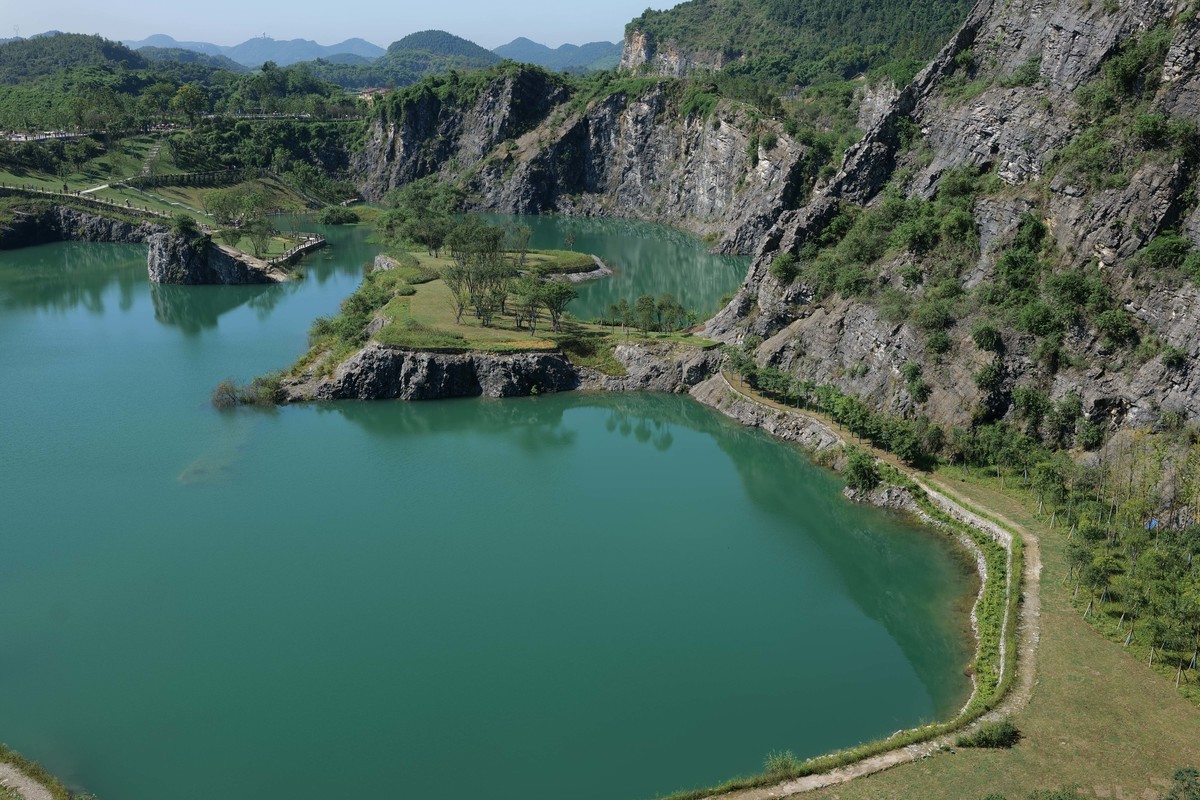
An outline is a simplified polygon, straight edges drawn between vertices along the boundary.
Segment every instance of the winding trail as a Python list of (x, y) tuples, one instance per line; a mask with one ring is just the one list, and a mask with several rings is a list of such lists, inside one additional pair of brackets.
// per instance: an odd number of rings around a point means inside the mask
[[(921, 743), (897, 748), (828, 772), (783, 781), (773, 785), (710, 795), (706, 800), (780, 800), (816, 790), (838, 785), (900, 765), (924, 759), (951, 748), (961, 732), (974, 730), (982, 721), (994, 721), (1023, 709), (1031, 699), (1036, 683), (1036, 654), (1041, 634), (1041, 600), (1040, 596), (1042, 561), (1038, 538), (1028, 530), (992, 509), (966, 501), (937, 476), (912, 469), (891, 454), (861, 442), (860, 447), (882, 461), (898, 469), (911, 479), (944, 511), (966, 523), (995, 535), (1000, 532), (1002, 540), (1014, 534), (1019, 536), (1023, 544), (1023, 566), (1015, 680), (999, 706), (962, 730)], [(792, 408), (773, 401), (746, 387), (736, 386), (723, 371), (720, 376), (726, 387), (741, 398), (776, 411), (794, 415), (822, 428), (845, 445), (849, 434), (841, 426), (824, 415)], [(984, 517), (970, 509), (977, 506)]]
[(0, 786), (15, 791), (25, 800), (53, 800), (53, 796), (48, 788), (31, 778), (11, 764), (0, 762)]

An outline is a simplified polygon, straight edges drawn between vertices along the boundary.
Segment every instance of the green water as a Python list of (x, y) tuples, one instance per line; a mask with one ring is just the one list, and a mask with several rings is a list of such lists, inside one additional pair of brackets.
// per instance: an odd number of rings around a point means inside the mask
[(0, 434), (1, 562), (0, 739), (103, 800), (325, 800), (336, 797), (637, 799), (757, 770), (766, 752), (788, 748), (804, 756), (872, 738), (954, 710), (967, 695), (964, 598), (972, 582), (947, 542), (886, 514), (844, 503), (834, 477), (810, 466), (798, 452), (676, 396), (550, 396), (518, 400), (362, 404), (215, 412), (207, 399), (222, 377), (246, 378), (287, 363), (304, 347), (306, 326), (352, 290), (373, 251), (358, 230), (339, 229), (329, 251), (309, 261), (307, 281), (276, 287), (150, 287), (141, 246), (63, 244), (0, 254)]
[(704, 319), (719, 310), (721, 298), (736, 291), (746, 274), (749, 258), (712, 255), (703, 241), (684, 232), (660, 225), (633, 220), (554, 216), (486, 215), (495, 222), (515, 221), (530, 226), (532, 233), (530, 246), (536, 249), (564, 249), (568, 231), (576, 236), (575, 251), (596, 255), (615, 272), (614, 276), (575, 285), (580, 296), (569, 306), (571, 313), (583, 320), (597, 319), (608, 313), (609, 305), (625, 298), (631, 305), (639, 296), (648, 294), (656, 298), (665, 293), (673, 295), (687, 309), (694, 310)]

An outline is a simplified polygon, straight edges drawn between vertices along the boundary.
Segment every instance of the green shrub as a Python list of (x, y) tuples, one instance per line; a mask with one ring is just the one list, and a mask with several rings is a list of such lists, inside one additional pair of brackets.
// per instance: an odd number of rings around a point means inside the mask
[(1085, 450), (1092, 451), (1100, 447), (1104, 440), (1104, 429), (1099, 423), (1086, 420), (1080, 423), (1077, 435), (1077, 444)]
[(1132, 340), (1137, 333), (1131, 316), (1122, 309), (1113, 309), (1104, 312), (1096, 317), (1095, 324), (1098, 331), (1104, 335), (1106, 345), (1120, 345)]
[(926, 341), (926, 347), (927, 351), (936, 355), (941, 355), (950, 351), (953, 346), (953, 342), (949, 336), (943, 331), (935, 331), (929, 335)]
[(957, 743), (958, 747), (971, 748), (1011, 748), (1020, 740), (1021, 736), (1020, 732), (1010, 720), (1006, 718), (999, 721), (982, 723), (975, 732), (958, 737)]
[(803, 762), (790, 751), (770, 752), (764, 761), (764, 768), (767, 773), (773, 775), (787, 775), (796, 771), (802, 766)]
[(849, 486), (860, 492), (868, 492), (879, 486), (880, 478), (878, 467), (874, 458), (866, 452), (856, 447), (849, 447), (847, 451), (848, 460), (842, 475)]
[(1004, 376), (1003, 368), (999, 362), (993, 361), (982, 368), (973, 375), (973, 379), (977, 387), (982, 390), (988, 392), (992, 392), (1001, 388)]
[(1062, 321), (1052, 308), (1040, 301), (1035, 301), (1025, 306), (1020, 312), (1018, 318), (1018, 323), (1021, 328), (1037, 336), (1046, 336), (1060, 332), (1064, 326)]
[(800, 273), (800, 264), (795, 254), (788, 252), (778, 254), (768, 268), (771, 276), (781, 283), (786, 284), (792, 283)]
[(1186, 364), (1188, 355), (1187, 351), (1171, 345), (1168, 345), (1162, 349), (1162, 361), (1165, 366), (1171, 369), (1180, 369)]
[(1002, 335), (998, 329), (992, 325), (987, 323), (978, 323), (972, 330), (972, 338), (978, 348), (982, 350), (997, 353), (1002, 353), (1004, 346)]

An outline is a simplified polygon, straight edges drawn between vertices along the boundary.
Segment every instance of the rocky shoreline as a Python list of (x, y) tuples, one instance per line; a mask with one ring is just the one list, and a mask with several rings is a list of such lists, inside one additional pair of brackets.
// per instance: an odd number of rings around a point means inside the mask
[(151, 283), (190, 285), (213, 284), (234, 285), (274, 283), (286, 280), (288, 276), (266, 263), (234, 249), (213, 243), (208, 236), (188, 237), (175, 233), (166, 225), (149, 221), (134, 223), (55, 205), (34, 213), (17, 213), (11, 223), (0, 229), (0, 251), (65, 241), (132, 244), (148, 244), (147, 271)]

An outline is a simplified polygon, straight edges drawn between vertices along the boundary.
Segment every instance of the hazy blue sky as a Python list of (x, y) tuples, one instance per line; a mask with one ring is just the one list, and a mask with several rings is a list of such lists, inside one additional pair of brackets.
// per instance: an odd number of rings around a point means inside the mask
[(356, 0), (352, 3), (309, 0), (204, 0), (198, 3), (183, 3), (172, 0), (49, 0), (22, 2), (5, 0), (0, 38), (11, 37), (17, 25), (22, 36), (53, 30), (99, 34), (110, 39), (142, 39), (154, 33), (165, 33), (179, 40), (207, 41), (230, 46), (264, 33), (276, 39), (312, 39), (321, 44), (333, 44), (355, 36), (385, 46), (409, 33), (427, 29), (443, 29), (491, 49), (521, 35), (552, 46), (601, 40), (620, 41), (625, 23), (649, 7), (660, 9), (675, 6), (679, 0), (603, 0), (586, 4), (560, 0), (422, 0)]

